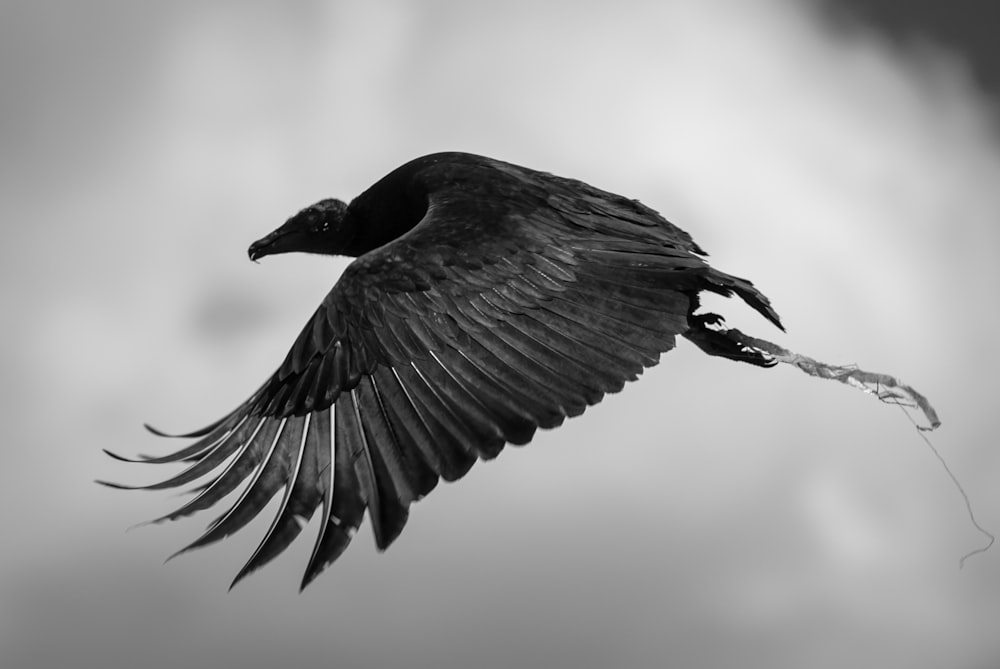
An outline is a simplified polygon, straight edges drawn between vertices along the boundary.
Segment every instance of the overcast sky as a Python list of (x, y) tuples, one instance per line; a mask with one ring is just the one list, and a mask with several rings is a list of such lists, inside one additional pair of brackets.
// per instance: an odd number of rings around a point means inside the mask
[(931, 436), (966, 486), (984, 526), (1000, 529), (994, 390), (1000, 248), (1000, 143), (987, 57), (953, 39), (906, 40), (809, 2), (732, 0), (591, 2), (124, 2), (8, 3), (0, 27), (0, 208), (5, 232), (0, 251), (0, 400), (7, 437), (0, 486), (5, 549), (0, 554), (0, 666), (208, 666), (479, 667), (983, 667), (1000, 662), (1000, 554), (993, 550), (957, 570), (958, 557), (981, 544), (948, 478), (902, 412), (859, 393), (784, 369), (762, 370), (707, 357), (686, 341), (622, 393), (419, 502), (402, 537), (383, 555), (376, 554), (367, 524), (343, 558), (300, 597), (296, 592), (312, 534), (228, 595), (225, 588), (266, 529), (267, 517), (221, 545), (160, 565), (223, 509), (180, 523), (123, 531), (178, 504), (176, 495), (103, 490), (93, 478), (146, 482), (168, 474), (113, 462), (99, 451), (162, 452), (169, 446), (140, 429), (144, 420), (171, 431), (197, 428), (236, 406), (270, 373), (345, 264), (328, 258), (283, 256), (249, 264), (245, 247), (303, 206), (328, 195), (349, 199), (401, 162), (436, 150), (467, 150), (580, 179), (643, 201), (689, 231), (721, 270), (749, 278), (771, 298), (789, 329), (785, 336), (736, 302), (711, 302), (740, 328), (821, 359), (895, 374), (930, 396), (945, 424)]

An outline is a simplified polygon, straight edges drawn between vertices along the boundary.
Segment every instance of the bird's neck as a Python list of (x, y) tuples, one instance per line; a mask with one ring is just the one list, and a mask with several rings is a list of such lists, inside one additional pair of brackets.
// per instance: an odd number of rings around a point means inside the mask
[(342, 251), (346, 255), (356, 257), (382, 246), (396, 239), (411, 229), (423, 218), (427, 208), (426, 193), (421, 189), (413, 187), (412, 182), (408, 184), (396, 184), (390, 178), (391, 174), (353, 200), (349, 206), (346, 215), (353, 219), (356, 234), (349, 245)]

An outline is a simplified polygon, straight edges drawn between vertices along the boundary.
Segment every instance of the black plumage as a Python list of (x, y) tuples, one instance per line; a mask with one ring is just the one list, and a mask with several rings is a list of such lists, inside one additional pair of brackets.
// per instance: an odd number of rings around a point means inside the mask
[(282, 553), (318, 508), (321, 512), (321, 528), (301, 586), (305, 586), (345, 550), (367, 509), (378, 549), (386, 549), (405, 527), (410, 504), (430, 492), (439, 481), (462, 478), (476, 460), (496, 457), (507, 443), (527, 444), (538, 427), (554, 428), (635, 378), (683, 335), (709, 353), (765, 367), (774, 361), (711, 327), (722, 319), (712, 314), (697, 314), (700, 291), (739, 296), (780, 329), (780, 320), (765, 297), (750, 282), (712, 269), (690, 236), (641, 203), (568, 179), (472, 154), (443, 153), (417, 158), (393, 171), (348, 204), (330, 198), (304, 209), (249, 249), (250, 258), (296, 251), (356, 257), (309, 321), (274, 374), (246, 402), (214, 424), (185, 436), (198, 441), (168, 456), (139, 458), (146, 462), (189, 462), (186, 470), (147, 489), (171, 488), (209, 477), (191, 501), (161, 519), (174, 519), (208, 508), (249, 479), (237, 501), (185, 550), (214, 542), (244, 527), (282, 489), (281, 505), (262, 542), (233, 583)]

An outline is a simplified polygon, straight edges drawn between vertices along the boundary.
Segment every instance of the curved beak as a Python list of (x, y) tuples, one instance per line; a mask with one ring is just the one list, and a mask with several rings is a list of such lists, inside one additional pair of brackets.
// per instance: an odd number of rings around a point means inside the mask
[(252, 243), (248, 249), (248, 255), (251, 261), (256, 261), (260, 258), (278, 252), (282, 252), (275, 246), (277, 239), (282, 235), (280, 227), (266, 236)]
[(250, 260), (255, 262), (266, 254), (266, 247), (267, 245), (264, 239), (262, 239), (252, 243), (248, 249), (248, 255)]

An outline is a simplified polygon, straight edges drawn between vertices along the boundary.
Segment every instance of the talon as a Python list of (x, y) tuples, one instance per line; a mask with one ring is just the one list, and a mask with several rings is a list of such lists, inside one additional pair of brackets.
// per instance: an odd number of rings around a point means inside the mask
[(718, 314), (709, 312), (702, 314), (693, 314), (689, 317), (698, 323), (698, 324), (706, 326), (722, 326), (725, 322), (723, 317)]

